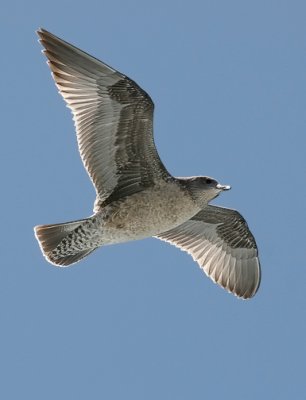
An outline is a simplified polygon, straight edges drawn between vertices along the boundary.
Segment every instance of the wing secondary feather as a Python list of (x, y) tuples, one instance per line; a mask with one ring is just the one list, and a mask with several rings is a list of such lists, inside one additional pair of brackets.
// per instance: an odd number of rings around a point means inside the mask
[(59, 91), (72, 111), (75, 124), (80, 155), (96, 189), (97, 195), (97, 205), (104, 202), (114, 200), (140, 191), (161, 179), (167, 179), (169, 175), (160, 159), (155, 146), (153, 136), (153, 112), (154, 106), (150, 96), (133, 81), (124, 75), (100, 61), (43, 29), (39, 29), (38, 34), (54, 79)]
[(209, 205), (188, 221), (177, 227), (161, 234), (156, 237), (172, 244), (189, 253), (210, 278), (224, 288), (235, 295), (246, 299), (254, 296), (259, 287), (261, 274), (257, 248), (255, 240), (244, 219), (237, 211), (233, 210)]

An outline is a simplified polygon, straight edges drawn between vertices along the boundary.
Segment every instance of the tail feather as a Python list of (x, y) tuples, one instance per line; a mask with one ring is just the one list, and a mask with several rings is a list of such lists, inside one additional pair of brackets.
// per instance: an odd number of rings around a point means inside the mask
[(88, 255), (96, 249), (95, 247), (94, 249), (92, 249), (81, 251), (75, 254), (63, 256), (59, 258), (55, 258), (52, 254), (44, 255), (48, 261), (54, 265), (58, 266), (63, 267), (69, 266), (75, 263), (76, 263)]
[(48, 225), (39, 225), (34, 228), (35, 234), (43, 254), (50, 263), (60, 266), (67, 266), (77, 262), (95, 250), (95, 248), (91, 248), (79, 250), (76, 247), (72, 250), (63, 252), (60, 245), (62, 241), (74, 232), (88, 220), (86, 219), (71, 222)]
[(53, 250), (61, 241), (65, 237), (71, 232), (75, 230), (80, 225), (82, 221), (74, 221), (72, 222), (55, 224), (45, 225), (39, 225), (34, 228), (36, 238), (39, 242), (43, 252), (47, 253)]

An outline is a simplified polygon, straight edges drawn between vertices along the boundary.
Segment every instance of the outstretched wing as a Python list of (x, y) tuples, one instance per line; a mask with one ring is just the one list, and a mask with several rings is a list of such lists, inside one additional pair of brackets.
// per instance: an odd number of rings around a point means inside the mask
[(39, 29), (38, 33), (54, 79), (59, 91), (72, 111), (77, 133), (78, 144), (81, 157), (97, 191), (97, 199), (101, 202), (118, 198), (135, 193), (152, 184), (155, 180), (166, 179), (169, 175), (158, 156), (153, 137), (153, 112), (154, 106), (150, 97), (132, 80), (100, 61), (43, 29)]
[(174, 245), (189, 253), (211, 279), (230, 292), (237, 296), (245, 299), (254, 296), (259, 286), (261, 273), (257, 246), (255, 240), (244, 219), (237, 211), (229, 209), (209, 205), (193, 217), (188, 221), (175, 228), (156, 236), (158, 238)]

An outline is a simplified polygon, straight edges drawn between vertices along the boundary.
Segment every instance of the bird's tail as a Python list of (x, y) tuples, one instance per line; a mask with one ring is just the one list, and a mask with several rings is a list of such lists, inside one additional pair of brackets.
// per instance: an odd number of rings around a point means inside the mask
[(43, 254), (48, 261), (53, 264), (59, 266), (67, 266), (71, 264), (76, 263), (96, 249), (98, 247), (84, 248), (84, 244), (86, 243), (85, 234), (83, 227), (86, 223), (90, 222), (90, 218), (71, 222), (48, 225), (39, 225), (34, 228), (35, 235), (38, 241)]

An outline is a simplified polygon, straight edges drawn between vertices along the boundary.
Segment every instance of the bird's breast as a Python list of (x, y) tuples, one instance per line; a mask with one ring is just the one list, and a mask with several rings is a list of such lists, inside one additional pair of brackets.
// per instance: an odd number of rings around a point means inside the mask
[(199, 210), (189, 195), (184, 192), (181, 188), (174, 184), (165, 184), (150, 188), (122, 199), (111, 204), (101, 211), (103, 217), (103, 222), (101, 227), (103, 235), (103, 242), (109, 244), (141, 239), (159, 234), (179, 225), (194, 216)]

